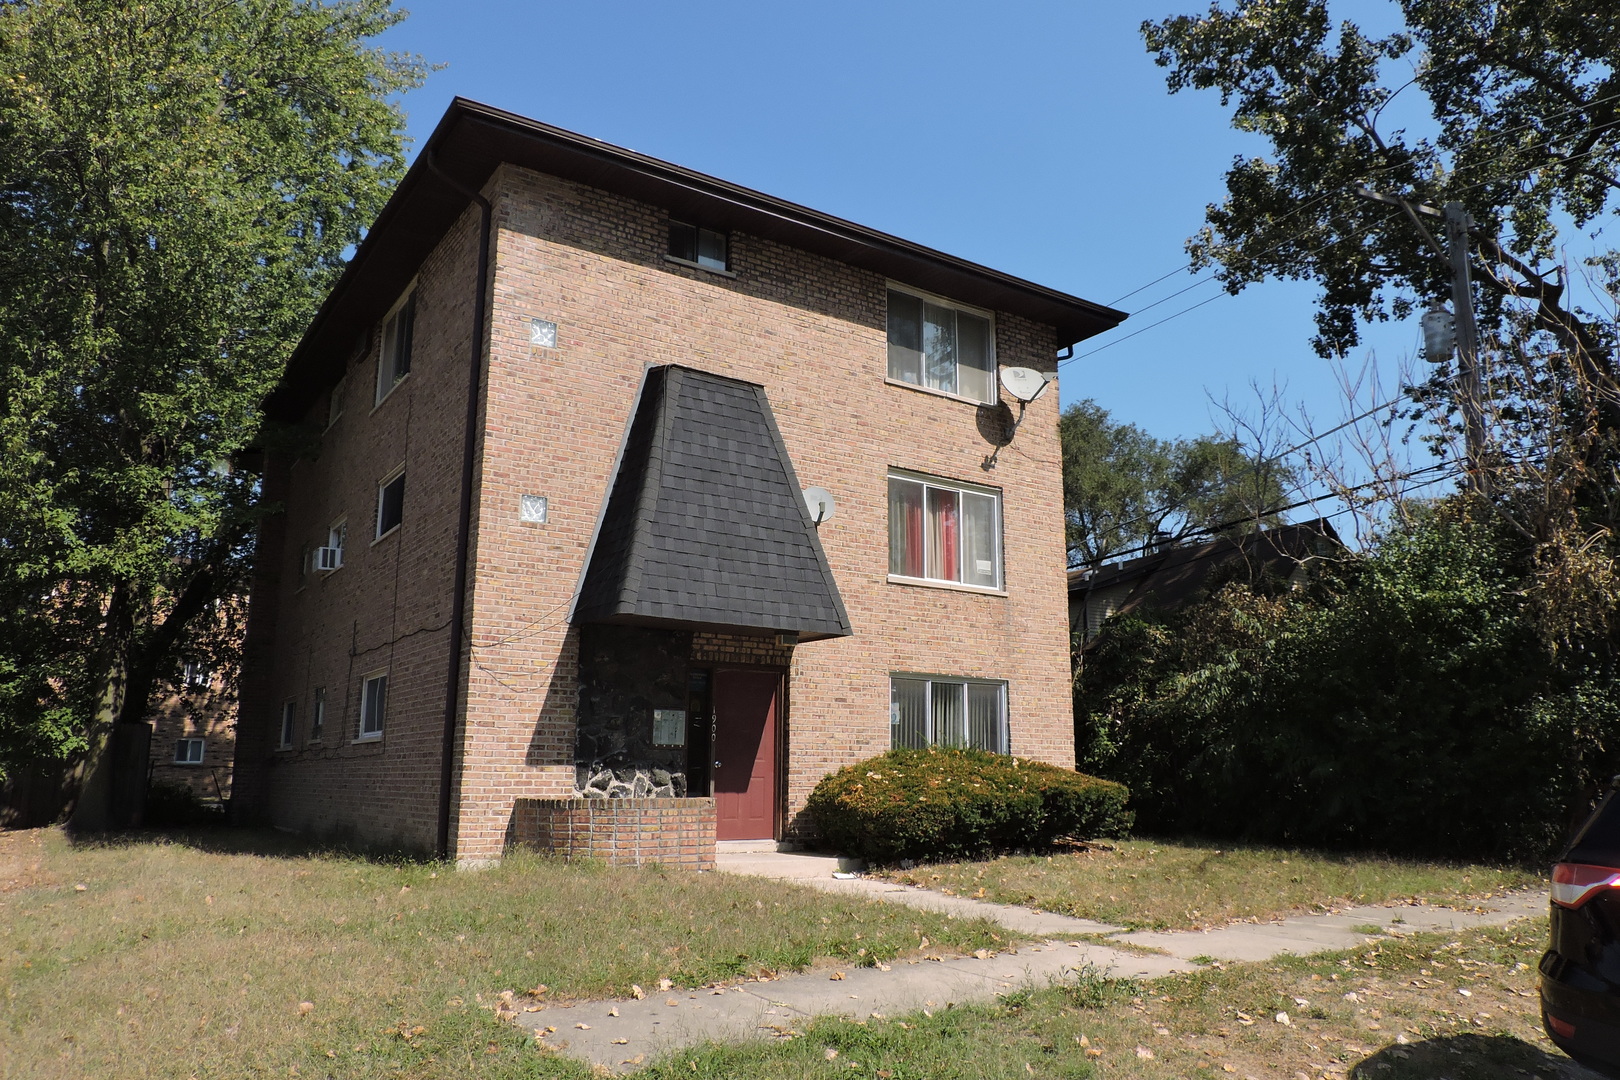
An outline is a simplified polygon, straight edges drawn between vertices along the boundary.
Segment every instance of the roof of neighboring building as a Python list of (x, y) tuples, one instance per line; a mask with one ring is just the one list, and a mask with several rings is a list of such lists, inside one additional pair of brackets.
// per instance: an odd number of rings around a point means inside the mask
[(1247, 565), (1249, 579), (1256, 581), (1268, 575), (1287, 576), (1303, 559), (1330, 555), (1343, 547), (1339, 537), (1327, 518), (1279, 526), (1235, 537), (1218, 537), (1203, 543), (1171, 546), (1144, 556), (1109, 565), (1092, 572), (1083, 569), (1069, 570), (1068, 590), (1072, 598), (1122, 586), (1130, 590), (1114, 611), (1121, 613), (1146, 607), (1168, 610), (1182, 606), (1208, 589), (1216, 572), (1241, 561)]
[(505, 161), (668, 209), (673, 215), (715, 228), (749, 233), (838, 260), (964, 302), (1020, 315), (1056, 327), (1059, 348), (1110, 329), (1126, 317), (1121, 312), (820, 212), (594, 139), (459, 97), (455, 98), (352, 258), (291, 357), (284, 378), (264, 402), (270, 417), (289, 421), (302, 415), (320, 391), (338, 381), (358, 342), (400, 296), (423, 261), (468, 206), (468, 198), (456, 188), (479, 190)]
[(798, 633), (801, 640), (850, 635), (849, 621), (764, 392), (761, 386), (682, 367), (650, 368), (627, 436), (575, 609), (574, 621), (760, 629)]

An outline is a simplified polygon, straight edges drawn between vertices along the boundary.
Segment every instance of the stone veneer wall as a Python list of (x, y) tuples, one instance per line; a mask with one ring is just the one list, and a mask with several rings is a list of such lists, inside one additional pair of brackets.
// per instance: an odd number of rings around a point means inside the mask
[(716, 820), (714, 800), (707, 798), (543, 799), (516, 799), (509, 843), (569, 857), (599, 858), (613, 865), (660, 865), (696, 870), (713, 870), (715, 860)]

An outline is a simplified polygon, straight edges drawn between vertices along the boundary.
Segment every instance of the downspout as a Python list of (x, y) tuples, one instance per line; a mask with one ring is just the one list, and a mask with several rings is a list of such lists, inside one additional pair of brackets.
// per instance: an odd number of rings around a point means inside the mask
[(482, 194), (463, 185), (440, 169), (430, 149), (423, 159), (428, 170), (480, 208), (480, 228), (468, 378), (452, 603), (449, 627), (448, 664), (442, 734), (437, 824), (436, 857), (446, 860), (450, 855), (451, 802), (454, 788), (454, 756), (463, 669), (462, 656), (470, 548), (479, 397), (483, 364), (492, 205)]

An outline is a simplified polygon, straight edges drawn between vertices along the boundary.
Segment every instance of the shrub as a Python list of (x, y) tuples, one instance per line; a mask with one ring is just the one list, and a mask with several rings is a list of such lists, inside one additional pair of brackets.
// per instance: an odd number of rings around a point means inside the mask
[(1045, 764), (976, 750), (931, 748), (922, 750), (897, 750), (844, 768), (822, 779), (806, 806), (825, 844), (851, 855), (882, 862), (980, 856), (996, 850), (1047, 845), (1059, 836), (1119, 836), (1129, 829), (1132, 814), (1124, 808), (1128, 792), (1123, 785)]
[(224, 807), (203, 800), (186, 786), (154, 781), (148, 790), (143, 822), (147, 828), (182, 828), (207, 825), (223, 824), (225, 820)]

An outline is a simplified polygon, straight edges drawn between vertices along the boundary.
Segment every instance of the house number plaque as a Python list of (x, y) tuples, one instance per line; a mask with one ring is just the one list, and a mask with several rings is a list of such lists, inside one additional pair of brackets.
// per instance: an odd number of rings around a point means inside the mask
[(654, 709), (653, 714), (653, 744), (660, 746), (684, 746), (686, 742), (686, 711), (677, 709)]

